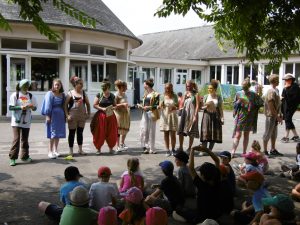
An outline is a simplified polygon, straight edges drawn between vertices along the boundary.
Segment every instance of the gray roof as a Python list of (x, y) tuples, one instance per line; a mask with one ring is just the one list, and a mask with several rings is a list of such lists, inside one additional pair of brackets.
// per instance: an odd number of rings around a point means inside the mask
[[(125, 36), (136, 40), (141, 43), (141, 40), (136, 37), (114, 14), (101, 0), (83, 0), (79, 1), (69, 0), (65, 0), (64, 2), (71, 5), (76, 8), (84, 12), (89, 16), (94, 18), (103, 24), (96, 22), (96, 28), (94, 29), (88, 26), (84, 27), (80, 22), (57, 9), (52, 5), (52, 1), (47, 1), (47, 3), (43, 3), (43, 10), (40, 15), (46, 23), (50, 25), (67, 26), (78, 28), (93, 30)], [(8, 21), (23, 22), (23, 21), (19, 16), (19, 9), (18, 5), (14, 4), (10, 4), (5, 0), (0, 0), (0, 12)]]
[(215, 38), (213, 26), (203, 26), (199, 27), (196, 27), (184, 29), (145, 34), (138, 37), (144, 42), (141, 46), (133, 50), (132, 55), (135, 56), (155, 58), (171, 59), (186, 60), (202, 60), (217, 58), (227, 58), (238, 57), (236, 50), (231, 47), (227, 47), (226, 52), (222, 51), (218, 46), (217, 42)]

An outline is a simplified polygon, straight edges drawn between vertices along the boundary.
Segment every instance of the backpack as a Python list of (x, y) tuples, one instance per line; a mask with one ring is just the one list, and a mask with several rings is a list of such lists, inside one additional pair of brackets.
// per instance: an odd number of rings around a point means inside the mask
[[(69, 92), (71, 95), (70, 102), (69, 100), (68, 107), (68, 111), (73, 107), (74, 103), (73, 95), (72, 94), (70, 90)], [(86, 97), (84, 89), (83, 91), (82, 89), (83, 93), (83, 103), (85, 103), (85, 99)]]

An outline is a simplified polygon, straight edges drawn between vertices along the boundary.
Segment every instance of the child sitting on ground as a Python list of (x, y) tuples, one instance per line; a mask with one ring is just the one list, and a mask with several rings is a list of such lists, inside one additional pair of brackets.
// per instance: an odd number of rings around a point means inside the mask
[(219, 156), (221, 160), (220, 164), (225, 166), (228, 173), (227, 178), (233, 192), (234, 195), (236, 191), (236, 179), (235, 174), (230, 164), (231, 158), (231, 153), (227, 151), (222, 151), (219, 155)]
[(189, 158), (189, 156), (183, 151), (179, 151), (174, 155), (175, 159), (175, 163), (178, 168), (179, 166), (178, 173), (178, 179), (182, 186), (185, 198), (194, 198), (196, 193), (192, 178), (189, 172), (187, 165)]
[(264, 175), (268, 170), (269, 168), (269, 164), (267, 158), (263, 152), (261, 152), (261, 147), (258, 141), (254, 140), (251, 146), (251, 152), (255, 153), (257, 157), (257, 161), (258, 165), (261, 169)]
[(296, 148), (296, 165), (295, 165), (291, 167), (285, 166), (287, 165), (282, 165), (281, 168), (283, 172), (283, 173), (279, 174), (283, 177), (286, 177), (291, 179), (293, 180), (300, 181), (300, 143), (297, 143)]
[(70, 193), (70, 197), (71, 205), (67, 205), (63, 210), (61, 217), (61, 219), (59, 225), (96, 225), (97, 223), (98, 212), (94, 210), (89, 208), (89, 196), (88, 191), (85, 187), (81, 186), (78, 186), (73, 189)]
[(231, 213), (234, 219), (237, 224), (259, 224), (260, 218), (262, 216), (264, 208), (263, 205), (262, 199), (265, 198), (270, 197), (270, 195), (264, 184), (264, 177), (261, 173), (256, 171), (252, 171), (242, 175), (238, 178), (238, 185), (241, 181), (241, 183), (246, 185), (246, 188), (250, 191), (251, 197), (251, 202), (243, 202), (241, 210), (233, 210)]
[(252, 152), (250, 152), (241, 155), (244, 157), (244, 163), (240, 165), (239, 164), (239, 168), (238, 173), (243, 174), (245, 174), (249, 172), (256, 171), (262, 173), (262, 169), (259, 165), (257, 161), (257, 157), (256, 153)]
[(273, 197), (263, 198), (262, 201), (264, 206), (269, 207), (270, 207), (270, 211), (267, 215), (267, 213), (263, 214), (260, 220), (260, 225), (266, 225), (270, 224), (274, 225), (279, 224), (287, 224), (291, 225), (295, 224), (296, 225), (294, 207), (295, 209), (295, 206), (292, 200), (289, 196), (283, 194), (279, 194)]
[(106, 167), (100, 167), (98, 170), (98, 177), (100, 181), (91, 185), (89, 193), (90, 199), (89, 206), (98, 212), (102, 207), (109, 206), (111, 203), (114, 207), (116, 205), (116, 201), (119, 194), (117, 188), (113, 186), (113, 184), (108, 183), (110, 179), (111, 173), (111, 172), (110, 168)]
[(84, 184), (78, 180), (82, 177), (77, 167), (71, 166), (70, 166), (65, 169), (64, 174), (66, 182), (66, 183), (61, 186), (60, 191), (60, 200), (63, 205), (63, 207), (57, 206), (59, 205), (52, 204), (43, 201), (39, 203), (38, 207), (40, 211), (41, 211), (50, 218), (59, 221), (62, 213), (65, 206), (70, 204), (69, 194), (75, 187), (80, 186), (84, 186)]
[(121, 225), (144, 225), (145, 223), (146, 211), (147, 207), (143, 200), (143, 194), (141, 190), (139, 188), (135, 187), (131, 187), (127, 192), (122, 194), (124, 196), (125, 200), (125, 209), (120, 213), (119, 218), (123, 221)]
[(144, 189), (144, 179), (141, 172), (140, 173), (139, 164), (139, 159), (137, 158), (129, 158), (127, 162), (127, 166), (128, 170), (124, 172), (121, 176), (120, 188), (119, 189), (120, 193), (125, 192), (130, 188), (132, 187), (136, 187), (140, 189), (143, 193)]

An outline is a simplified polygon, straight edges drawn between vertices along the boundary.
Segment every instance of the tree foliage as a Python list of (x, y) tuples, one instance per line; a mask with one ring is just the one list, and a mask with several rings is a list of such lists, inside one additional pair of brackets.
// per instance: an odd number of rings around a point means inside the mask
[[(53, 30), (44, 22), (39, 13), (43, 11), (43, 3), (46, 3), (50, 0), (7, 0), (7, 2), (11, 4), (15, 4), (19, 5), (20, 9), (19, 17), (26, 21), (31, 21), (38, 31), (52, 41), (57, 41), (61, 39), (58, 33)], [(66, 3), (62, 0), (52, 0), (53, 7), (57, 8), (57, 9), (81, 22), (83, 26), (89, 26), (95, 29), (96, 25), (96, 22), (101, 23), (94, 18), (88, 15), (82, 11), (77, 9), (71, 5)], [(11, 31), (12, 30), (7, 20), (0, 14), (0, 28), (1, 28), (7, 31)]]
[(232, 43), (233, 47), (237, 49), (239, 53), (243, 53), (251, 62), (262, 59), (269, 59), (272, 66), (278, 66), (281, 62), (283, 58), (288, 58), (289, 55), (299, 52), (300, 22), (300, 0), (163, 0), (163, 6), (154, 14), (160, 17), (167, 17), (172, 13), (184, 16), (190, 10), (195, 11), (198, 16), (205, 21), (213, 24), (217, 41), (222, 46), (226, 43)]

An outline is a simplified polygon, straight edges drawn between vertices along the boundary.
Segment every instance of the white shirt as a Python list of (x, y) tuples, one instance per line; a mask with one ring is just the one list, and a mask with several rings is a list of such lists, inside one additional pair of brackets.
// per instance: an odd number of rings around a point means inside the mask
[[(26, 113), (21, 110), (12, 111), (11, 122), (11, 126), (26, 128), (30, 128), (32, 116), (31, 115), (31, 109), (27, 109), (26, 112)], [(25, 96), (20, 90), (19, 94), (19, 98), (17, 100), (16, 92), (13, 93), (10, 97), (9, 107), (10, 106), (26, 106), (30, 104), (33, 104), (36, 108), (37, 106), (37, 101), (34, 95), (32, 95), (32, 99), (30, 99), (30, 96), (28, 92)]]

